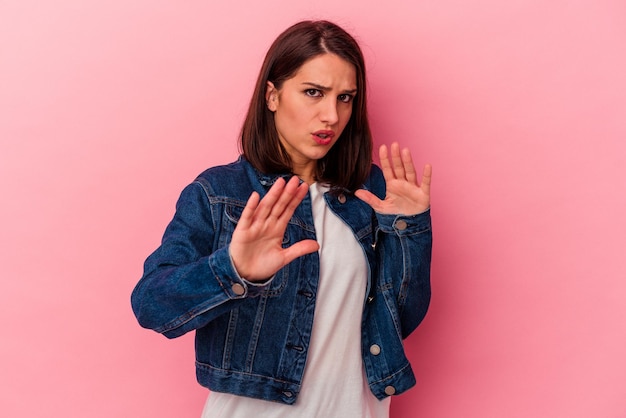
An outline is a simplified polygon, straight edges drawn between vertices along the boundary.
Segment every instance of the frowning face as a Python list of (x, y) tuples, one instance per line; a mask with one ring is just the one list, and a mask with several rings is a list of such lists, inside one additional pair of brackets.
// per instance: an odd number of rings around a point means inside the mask
[(315, 175), (316, 161), (324, 157), (339, 138), (351, 117), (354, 97), (357, 92), (356, 71), (353, 65), (334, 54), (327, 53), (315, 57), (305, 62), (291, 79), (285, 80), (279, 90), (269, 81), (267, 85), (266, 97), (269, 109), (274, 113), (274, 119), (279, 139), (292, 160), (293, 171), (305, 181), (313, 183)]

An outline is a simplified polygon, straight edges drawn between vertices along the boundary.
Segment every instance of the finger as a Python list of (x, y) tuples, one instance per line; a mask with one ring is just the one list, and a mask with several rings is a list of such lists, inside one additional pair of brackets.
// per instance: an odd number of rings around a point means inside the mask
[(274, 205), (281, 195), (283, 190), (285, 186), (285, 180), (279, 177), (270, 188), (265, 196), (261, 199), (257, 207), (253, 216), (255, 220), (265, 220), (269, 215)]
[(244, 229), (249, 227), (252, 221), (255, 209), (257, 208), (260, 198), (258, 192), (252, 192), (245, 206), (241, 216), (238, 222), (238, 227)]
[[(269, 219), (275, 222), (278, 219), (282, 217), (286, 209), (297, 194), (299, 189), (299, 184), (300, 180), (297, 176), (293, 176), (286, 184), (279, 197), (273, 206), (269, 215)], [(289, 214), (289, 218), (291, 217)]]
[(290, 201), (287, 204), (283, 212), (278, 220), (286, 224), (291, 218), (296, 209), (302, 201), (308, 192), (308, 184), (304, 182), (298, 185), (296, 190)]
[(315, 252), (319, 249), (319, 244), (314, 240), (307, 239), (298, 242), (284, 249), (284, 255), (285, 265), (286, 265), (295, 259), (304, 255)]
[(432, 177), (432, 167), (430, 164), (426, 164), (423, 171), (421, 183), (421, 188), (423, 192), (427, 195), (430, 195), (430, 188)]
[(417, 175), (412, 159), (410, 150), (408, 148), (404, 148), (401, 153), (401, 156), (406, 178), (407, 181), (413, 184), (417, 185)]
[(385, 180), (388, 181), (396, 178), (395, 177), (389, 157), (388, 149), (386, 145), (381, 145), (379, 149), (379, 155), (381, 166)]
[(394, 173), (395, 178), (400, 179), (406, 179), (406, 177), (403, 162), (401, 156), (399, 144), (395, 142), (391, 144), (391, 160), (392, 166)]

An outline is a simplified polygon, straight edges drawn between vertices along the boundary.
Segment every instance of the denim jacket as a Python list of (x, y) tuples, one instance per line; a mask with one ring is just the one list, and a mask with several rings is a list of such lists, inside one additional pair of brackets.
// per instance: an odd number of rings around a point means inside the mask
[[(140, 324), (170, 338), (178, 337), (192, 330), (196, 331), (196, 368), (198, 382), (211, 390), (290, 404), (295, 402), (300, 390), (311, 336), (319, 270), (319, 257), (317, 252), (300, 257), (278, 271), (272, 279), (262, 284), (251, 283), (240, 277), (233, 266), (229, 253), (231, 236), (251, 192), (256, 191), (263, 197), (279, 175), (266, 175), (255, 170), (243, 157), (234, 163), (209, 169), (184, 189), (177, 203), (174, 218), (167, 227), (160, 247), (145, 261), (144, 274), (132, 293), (132, 307)], [(366, 257), (369, 275), (362, 317), (362, 359), (370, 388), (378, 399), (404, 392), (415, 384), (415, 378), (404, 352), (402, 342), (424, 318), (430, 301), (430, 268), (432, 237), (429, 211), (413, 216), (381, 215), (352, 194), (327, 192), (324, 197), (331, 210), (350, 227)], [(308, 194), (297, 208), (286, 229), (283, 245), (287, 246), (304, 239), (316, 239), (310, 198)], [(380, 169), (374, 165), (364, 187), (380, 198), (385, 196), (385, 182)]]

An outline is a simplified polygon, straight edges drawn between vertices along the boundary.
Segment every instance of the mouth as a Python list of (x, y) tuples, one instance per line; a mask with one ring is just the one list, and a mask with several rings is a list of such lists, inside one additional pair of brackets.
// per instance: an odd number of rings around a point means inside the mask
[(328, 145), (332, 140), (335, 135), (333, 131), (327, 130), (319, 130), (321, 131), (317, 131), (312, 134), (313, 138), (318, 144), (323, 145)]

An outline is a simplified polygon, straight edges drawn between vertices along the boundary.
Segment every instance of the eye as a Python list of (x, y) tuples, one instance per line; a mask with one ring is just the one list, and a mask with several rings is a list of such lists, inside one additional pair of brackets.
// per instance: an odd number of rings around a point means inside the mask
[(320, 90), (316, 89), (308, 89), (304, 91), (305, 94), (310, 97), (322, 97), (322, 93)]
[(354, 96), (353, 96), (349, 94), (342, 94), (338, 96), (338, 100), (344, 103), (350, 103), (353, 99)]

